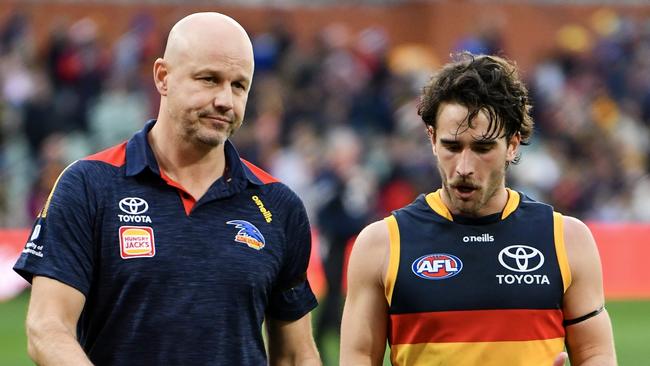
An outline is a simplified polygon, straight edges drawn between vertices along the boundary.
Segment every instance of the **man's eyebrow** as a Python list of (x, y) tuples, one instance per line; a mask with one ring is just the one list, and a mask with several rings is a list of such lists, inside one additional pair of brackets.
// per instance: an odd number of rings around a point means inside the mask
[[(194, 71), (195, 76), (196, 75), (202, 74), (206, 75), (215, 76), (219, 76), (224, 75), (224, 72), (220, 70), (216, 70), (211, 68), (201, 68)], [(237, 73), (234, 79), (238, 81), (247, 82), (248, 84), (249, 80), (248, 78), (245, 74), (241, 73)]]
[(456, 139), (452, 138), (441, 138), (440, 141), (441, 143), (446, 144), (457, 144), (461, 143)]
[(497, 144), (497, 141), (494, 139), (480, 139), (476, 140), (473, 140), (472, 143), (474, 145), (493, 145)]

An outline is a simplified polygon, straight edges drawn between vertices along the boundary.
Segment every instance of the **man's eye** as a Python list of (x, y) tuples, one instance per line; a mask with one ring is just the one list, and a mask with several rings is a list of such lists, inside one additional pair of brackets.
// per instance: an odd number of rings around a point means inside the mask
[(493, 146), (492, 145), (488, 145), (486, 146), (477, 146), (473, 148), (474, 151), (478, 153), (486, 153), (492, 150)]

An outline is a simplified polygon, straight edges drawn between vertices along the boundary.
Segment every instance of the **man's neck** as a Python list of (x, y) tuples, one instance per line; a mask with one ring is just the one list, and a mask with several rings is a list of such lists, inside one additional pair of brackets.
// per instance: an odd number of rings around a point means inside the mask
[(157, 122), (148, 134), (147, 137), (161, 172), (181, 186), (198, 201), (213, 183), (223, 175), (225, 168), (225, 159), (224, 144), (214, 147), (199, 148), (193, 143), (182, 139), (171, 129), (174, 127)]

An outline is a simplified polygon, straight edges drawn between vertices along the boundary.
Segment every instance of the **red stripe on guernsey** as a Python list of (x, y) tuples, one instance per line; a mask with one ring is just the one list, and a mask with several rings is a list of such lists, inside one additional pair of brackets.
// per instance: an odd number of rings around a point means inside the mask
[(405, 314), (394, 314), (390, 316), (391, 326), (391, 344), (441, 343), (448, 342), (485, 342), (508, 341), (526, 341), (564, 337), (565, 333), (562, 323), (563, 317), (561, 310), (527, 310), (509, 309), (507, 310), (483, 310), (451, 311)]
[(279, 180), (263, 170), (253, 164), (249, 162), (244, 159), (240, 159), (253, 173), (262, 183), (266, 184), (275, 182), (279, 182)]
[(125, 162), (126, 150), (126, 146), (127, 142), (126, 141), (118, 145), (99, 152), (95, 154), (88, 156), (82, 160), (88, 160), (101, 161), (117, 167), (123, 166)]

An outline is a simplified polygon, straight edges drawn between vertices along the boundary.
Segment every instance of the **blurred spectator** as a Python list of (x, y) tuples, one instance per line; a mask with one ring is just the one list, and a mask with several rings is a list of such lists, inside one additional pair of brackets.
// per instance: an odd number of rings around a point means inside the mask
[(69, 131), (87, 131), (88, 127), (87, 116), (90, 105), (100, 93), (102, 88), (108, 66), (107, 56), (99, 42), (96, 23), (91, 18), (82, 18), (71, 25), (65, 38), (61, 44), (53, 44), (61, 49), (51, 50), (57, 53), (58, 58), (54, 60), (55, 65), (54, 84), (58, 86), (57, 95), (60, 99), (58, 103), (62, 106), (62, 119), (65, 123), (64, 130)]
[(50, 192), (58, 177), (66, 166), (64, 157), (65, 143), (63, 136), (56, 134), (51, 134), (44, 142), (41, 152), (41, 156), (39, 160), (39, 165), (38, 174), (31, 187), (26, 204), (29, 219), (34, 220), (44, 206)]
[(150, 115), (146, 97), (141, 91), (137, 89), (133, 78), (128, 78), (128, 74), (114, 73), (111, 79), (106, 81), (106, 86), (88, 111), (89, 135), (92, 145), (99, 149), (107, 148), (119, 141), (127, 140), (134, 132), (141, 128)]
[(335, 128), (328, 134), (326, 142), (326, 162), (316, 181), (319, 205), (316, 221), (320, 230), (323, 263), (328, 285), (327, 297), (322, 304), (316, 327), (316, 342), (321, 345), (326, 333), (339, 334), (342, 311), (342, 283), (345, 251), (349, 241), (368, 223), (372, 213), (372, 199), (375, 195), (374, 179), (361, 166), (363, 147), (362, 142), (353, 130), (342, 128)]
[(501, 55), (505, 50), (501, 34), (505, 19), (497, 14), (482, 14), (482, 16), (477, 18), (477, 22), (473, 31), (467, 35), (460, 38), (455, 47), (456, 52), (468, 51), (474, 54), (480, 54)]

